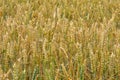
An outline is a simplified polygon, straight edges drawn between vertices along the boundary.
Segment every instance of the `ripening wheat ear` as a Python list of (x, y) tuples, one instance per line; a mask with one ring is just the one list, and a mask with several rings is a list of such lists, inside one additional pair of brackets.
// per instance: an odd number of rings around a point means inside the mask
[(0, 18), (1, 18), (3, 13), (2, 12), (2, 8), (0, 8)]

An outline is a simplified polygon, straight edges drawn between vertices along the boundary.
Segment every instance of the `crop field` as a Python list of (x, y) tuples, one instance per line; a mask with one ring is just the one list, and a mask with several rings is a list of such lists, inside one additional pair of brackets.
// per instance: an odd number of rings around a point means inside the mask
[(0, 0), (0, 80), (120, 80), (120, 0)]

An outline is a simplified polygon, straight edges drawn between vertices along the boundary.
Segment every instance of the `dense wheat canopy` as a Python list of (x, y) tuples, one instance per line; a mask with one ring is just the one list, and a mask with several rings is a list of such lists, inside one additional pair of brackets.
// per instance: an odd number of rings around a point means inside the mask
[(120, 0), (0, 0), (0, 80), (120, 80)]

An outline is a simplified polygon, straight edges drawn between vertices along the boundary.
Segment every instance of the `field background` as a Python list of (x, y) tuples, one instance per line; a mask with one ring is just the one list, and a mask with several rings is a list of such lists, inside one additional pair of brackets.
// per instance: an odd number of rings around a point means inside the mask
[(0, 80), (120, 80), (120, 0), (0, 0)]

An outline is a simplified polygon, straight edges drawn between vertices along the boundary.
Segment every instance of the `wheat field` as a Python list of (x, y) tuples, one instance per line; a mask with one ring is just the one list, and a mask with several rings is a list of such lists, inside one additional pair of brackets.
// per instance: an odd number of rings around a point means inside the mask
[(0, 0), (0, 80), (120, 80), (120, 0)]

